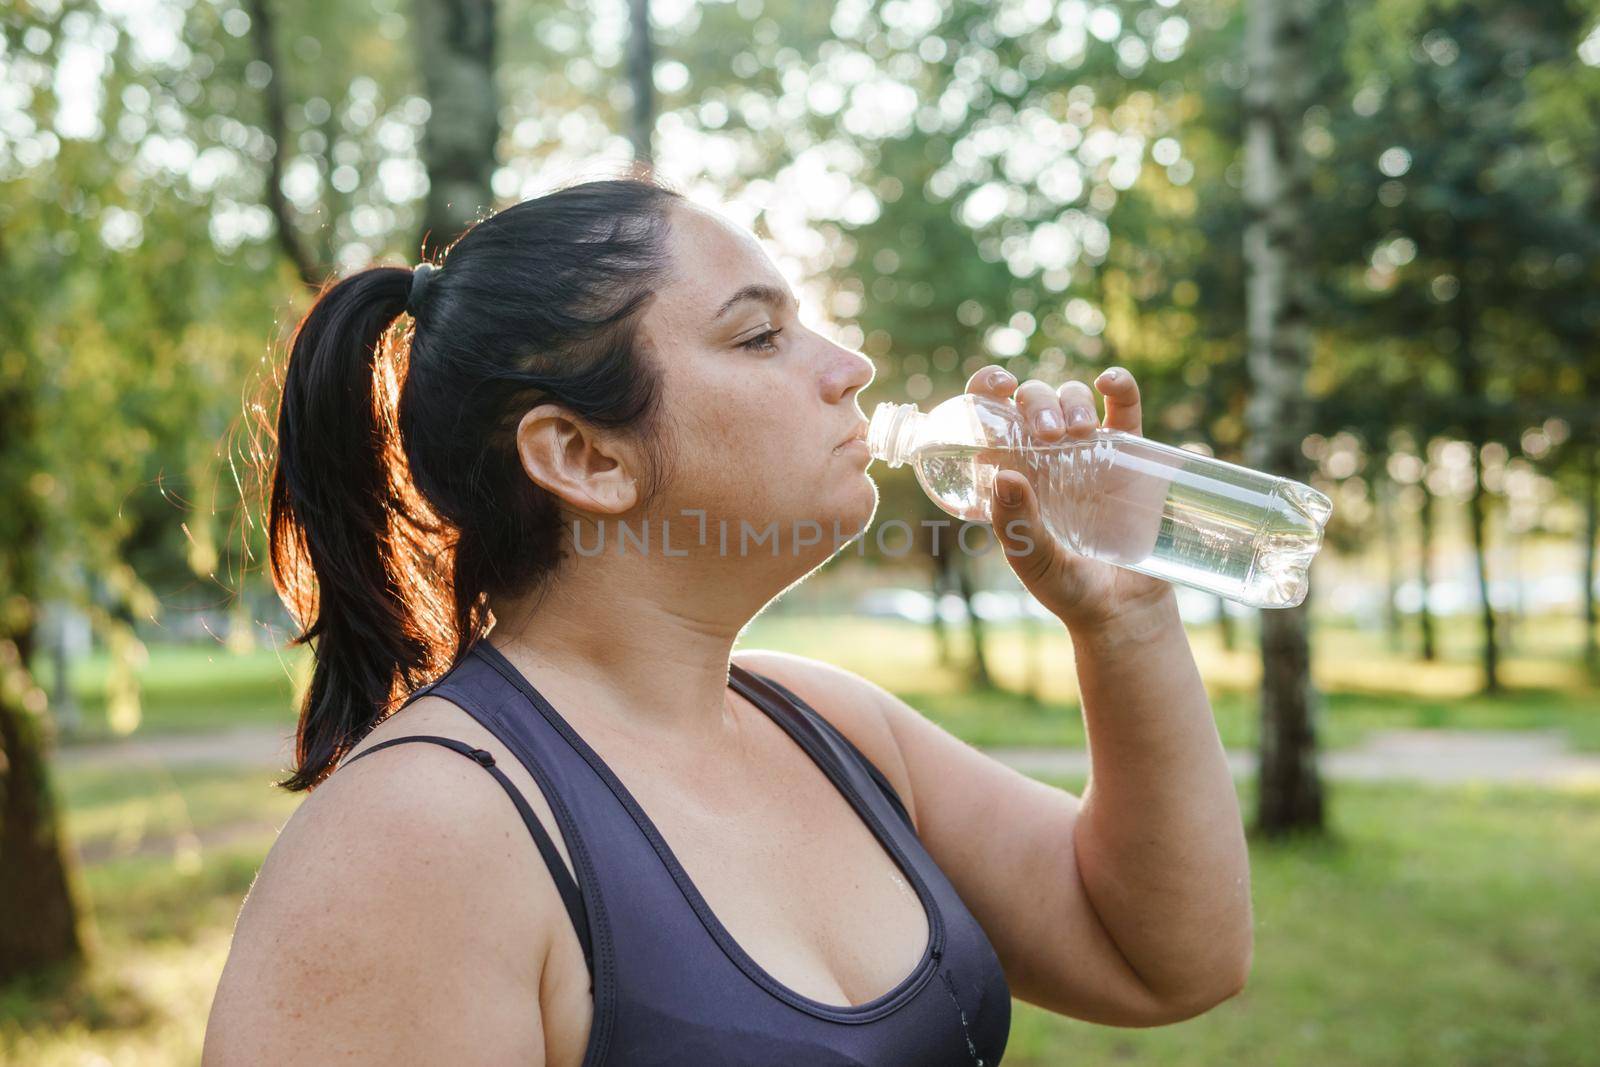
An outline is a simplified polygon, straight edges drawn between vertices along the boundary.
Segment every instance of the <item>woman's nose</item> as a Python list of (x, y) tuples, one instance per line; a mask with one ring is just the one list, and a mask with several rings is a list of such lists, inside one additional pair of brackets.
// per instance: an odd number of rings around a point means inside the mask
[(840, 403), (870, 383), (875, 376), (875, 366), (869, 358), (860, 353), (834, 345), (831, 361), (823, 378), (824, 398), (831, 404)]

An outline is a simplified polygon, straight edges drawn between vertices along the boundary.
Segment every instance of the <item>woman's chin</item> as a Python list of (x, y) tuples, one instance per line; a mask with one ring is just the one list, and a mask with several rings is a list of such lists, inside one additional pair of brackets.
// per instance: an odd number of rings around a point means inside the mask
[(817, 554), (825, 559), (868, 529), (877, 507), (877, 490), (873, 484), (863, 479), (865, 485), (841, 490), (836, 488), (826, 495), (818, 494), (815, 507), (802, 517), (793, 521), (785, 532), (794, 538), (798, 551), (807, 555), (807, 542), (820, 535), (820, 541), (814, 547)]
[(838, 511), (837, 524), (842, 537), (853, 537), (868, 529), (876, 512), (878, 501), (878, 492), (876, 484), (869, 479), (863, 478), (863, 485), (860, 491), (852, 496)]

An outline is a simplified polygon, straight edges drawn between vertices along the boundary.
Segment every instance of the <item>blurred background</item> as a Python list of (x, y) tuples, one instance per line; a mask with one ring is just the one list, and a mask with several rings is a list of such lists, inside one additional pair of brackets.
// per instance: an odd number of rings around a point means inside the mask
[[(377, 262), (409, 264), (444, 247), (482, 211), (638, 163), (765, 236), (812, 317), (878, 365), (864, 402), (937, 403), (988, 362), (1057, 384), (1120, 363), (1143, 383), (1147, 436), (1313, 483), (1336, 502), (1305, 606), (1259, 613), (1184, 590), (1180, 599), (1251, 824), (1258, 937), (1253, 979), (1244, 993), (1197, 1020), (1147, 1032), (1094, 1027), (1019, 1005), (1006, 1064), (1571, 1064), (1600, 1062), (1593, 1038), (1600, 973), (1600, 708), (1596, 551), (1600, 504), (1600, 3), (1496, 0), (1193, 0), (596, 0), (8, 0), (0, 12), (0, 979), (0, 1063), (55, 1065), (192, 1063), (242, 895), (297, 797), (278, 789), (307, 660), (265, 577), (253, 463), (285, 334), (326, 279)], [(751, 626), (744, 643), (818, 656), (883, 683), (954, 733), (1047, 780), (1080, 791), (1086, 768), (1071, 649), (1062, 627), (1022, 593), (997, 553), (877, 552), (870, 540), (792, 591)], [(906, 470), (878, 469), (883, 518), (939, 519)]]

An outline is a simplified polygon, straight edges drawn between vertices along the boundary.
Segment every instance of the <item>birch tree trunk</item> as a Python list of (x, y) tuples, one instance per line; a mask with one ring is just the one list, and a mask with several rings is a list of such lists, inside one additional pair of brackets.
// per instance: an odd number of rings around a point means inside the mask
[(951, 573), (952, 568), (948, 554), (944, 552), (935, 552), (931, 554), (932, 568), (932, 583), (931, 587), (933, 610), (930, 622), (934, 634), (938, 664), (942, 667), (949, 667), (955, 662), (948, 631), (940, 610), (944, 594), (953, 591), (954, 582)]
[(1438, 658), (1435, 626), (1430, 599), (1436, 499), (1428, 489), (1425, 477), (1420, 484), (1422, 496), (1419, 512), (1419, 544), (1418, 577), (1420, 590), (1419, 613), (1419, 624), (1421, 647), (1421, 659), (1431, 663)]
[(1397, 599), (1402, 561), (1397, 528), (1399, 487), (1386, 475), (1379, 473), (1373, 479), (1381, 535), (1384, 546), (1385, 568), (1385, 627), (1390, 649), (1397, 654), (1402, 651), (1404, 642), (1403, 623)]
[(1600, 538), (1600, 464), (1597, 460), (1600, 444), (1594, 440), (1596, 435), (1591, 430), (1588, 443), (1584, 446), (1585, 462), (1584, 496), (1585, 500), (1583, 596), (1584, 638), (1584, 660), (1590, 676), (1600, 678), (1600, 646), (1597, 642), (1597, 607), (1595, 593), (1597, 562), (1597, 542)]
[(1216, 614), (1215, 619), (1222, 649), (1230, 652), (1235, 649), (1237, 641), (1236, 629), (1233, 618), (1229, 613), (1225, 599), (1219, 596), (1216, 600)]
[(649, 0), (630, 0), (630, 34), (628, 56), (628, 75), (632, 98), (630, 135), (635, 163), (640, 173), (646, 173), (653, 167), (653, 131), (656, 118), (656, 105), (653, 75), (654, 61), (654, 45), (650, 25)]
[[(1488, 515), (1490, 503), (1484, 482), (1482, 452), (1489, 436), (1484, 417), (1476, 408), (1469, 408), (1464, 424), (1468, 441), (1471, 445), (1472, 488), (1467, 501), (1469, 525), (1472, 538), (1482, 634), (1481, 657), (1484, 694), (1495, 694), (1501, 690), (1499, 666), (1501, 655), (1498, 616), (1491, 595), (1491, 580), (1488, 571)], [(1452, 302), (1456, 339), (1454, 354), (1460, 395), (1474, 405), (1484, 394), (1483, 375), (1477, 345), (1476, 295), (1471, 284), (1467, 250), (1473, 243), (1471, 233), (1462, 234), (1458, 223), (1455, 270), (1461, 287)]]
[(975, 609), (976, 588), (971, 571), (971, 565), (964, 556), (952, 554), (953, 564), (952, 568), (958, 591), (966, 608), (968, 629), (971, 642), (971, 659), (969, 669), (970, 684), (981, 691), (994, 689), (993, 676), (987, 663), (985, 633), (983, 621)]
[(495, 80), (496, 0), (415, 0), (415, 29), (424, 88), (431, 110), (422, 137), (421, 154), (430, 182), (422, 224), (422, 255), (444, 248), (493, 205), (492, 183), (499, 130), (499, 98)]
[[(1249, 426), (1248, 465), (1301, 480), (1308, 476), (1300, 445), (1309, 427), (1309, 405), (1304, 392), (1304, 377), (1310, 354), (1308, 240), (1309, 180), (1301, 139), (1303, 117), (1315, 88), (1311, 35), (1319, 0), (1251, 0), (1246, 14), (1245, 171), (1248, 365), (1253, 391), (1245, 414)], [(1311, 683), (1308, 632), (1309, 599), (1296, 608), (1261, 610), (1262, 674), (1258, 830), (1269, 837), (1323, 828), (1323, 793), (1316, 760), (1315, 719), (1318, 697)]]

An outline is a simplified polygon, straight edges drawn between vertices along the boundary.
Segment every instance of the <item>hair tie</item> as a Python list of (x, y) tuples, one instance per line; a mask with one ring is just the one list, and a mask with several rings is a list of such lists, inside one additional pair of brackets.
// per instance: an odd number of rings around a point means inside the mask
[(418, 265), (413, 270), (411, 283), (406, 305), (406, 311), (414, 318), (418, 317), (418, 313), (429, 282), (438, 269), (431, 264), (426, 262)]

